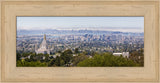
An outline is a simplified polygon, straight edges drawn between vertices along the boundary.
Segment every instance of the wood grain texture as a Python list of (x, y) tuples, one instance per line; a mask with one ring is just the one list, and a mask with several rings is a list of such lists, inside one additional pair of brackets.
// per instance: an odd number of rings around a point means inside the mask
[[(158, 74), (159, 80), (158, 78), (159, 82), (160, 83), (160, 42), (159, 44), (159, 61), (158, 59), (159, 67), (159, 74), (158, 72), (159, 76)], [(160, 41), (160, 0), (159, 1), (159, 10), (158, 8), (159, 12), (159, 24), (158, 22), (159, 26), (159, 35), (158, 33), (159, 39), (159, 43)]]
[[(1, 71), (1, 52), (2, 54), (1, 49), (2, 51), (1, 46), (1, 27), (0, 29), (0, 82), (1, 80), (1, 74), (2, 76)], [(1, 26), (1, 1), (0, 3), (0, 28)]]
[[(111, 83), (109, 82), (116, 83), (140, 83), (138, 82), (145, 83), (159, 83), (159, 55), (159, 27), (159, 16), (158, 18), (159, 12), (159, 2), (156, 0), (111, 0), (93, 0), (93, 3), (89, 0), (78, 0), (60, 0), (60, 2), (55, 0), (47, 0), (53, 2), (46, 2), (46, 0), (6, 0), (2, 0), (2, 29), (1, 34), (2, 40), (0, 40), (2, 43), (1, 49), (2, 57), (2, 75), (2, 83), (18, 83), (16, 82), (39, 83), (41, 80), (41, 83), (49, 83), (54, 81), (60, 83), (69, 82), (73, 83), (78, 82), (90, 83), (88, 82)], [(145, 66), (140, 68), (136, 67), (131, 68), (125, 67), (97, 67), (91, 68), (87, 67), (85, 68), (81, 67), (67, 68), (53, 67), (55, 68), (40, 67), (34, 68), (30, 67), (16, 68), (16, 57), (15, 53), (16, 47), (16, 16), (144, 16), (145, 18)], [(30, 1), (35, 1), (31, 3)]]
[(0, 82), (1, 83), (160, 83), (160, 82)]
[(130, 1), (134, 2), (135, 1), (140, 1), (138, 2), (142, 1), (146, 1), (144, 2), (149, 1), (160, 1), (158, 0), (0, 0), (3, 1), (100, 1), (98, 2), (103, 1), (111, 1), (115, 2), (120, 1)]

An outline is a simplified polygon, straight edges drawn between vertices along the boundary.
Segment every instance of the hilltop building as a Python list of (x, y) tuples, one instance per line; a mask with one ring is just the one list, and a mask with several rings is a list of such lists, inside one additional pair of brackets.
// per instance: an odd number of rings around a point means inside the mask
[(121, 53), (113, 53), (114, 56), (118, 56), (123, 55), (121, 56), (125, 57), (129, 58), (129, 52), (123, 52)]
[[(40, 54), (41, 53), (46, 54), (50, 54), (50, 49), (49, 51), (48, 46), (46, 40), (46, 35), (44, 33), (44, 37), (42, 42), (39, 48), (37, 49), (35, 49), (36, 54)], [(35, 45), (35, 47), (36, 47), (36, 46)]]

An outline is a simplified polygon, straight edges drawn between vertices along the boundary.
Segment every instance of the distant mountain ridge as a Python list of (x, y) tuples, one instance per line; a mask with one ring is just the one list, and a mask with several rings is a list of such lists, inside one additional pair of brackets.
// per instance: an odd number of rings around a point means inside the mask
[(63, 35), (61, 34), (68, 35), (82, 35), (86, 34), (99, 35), (103, 35), (116, 34), (120, 34), (134, 36), (144, 36), (144, 33), (143, 32), (139, 33), (135, 32), (137, 33), (130, 32), (126, 32), (114, 31), (107, 31), (93, 30), (61, 30), (51, 29), (47, 29), (45, 30), (17, 30), (17, 35), (33, 35), (48, 34), (59, 34)]

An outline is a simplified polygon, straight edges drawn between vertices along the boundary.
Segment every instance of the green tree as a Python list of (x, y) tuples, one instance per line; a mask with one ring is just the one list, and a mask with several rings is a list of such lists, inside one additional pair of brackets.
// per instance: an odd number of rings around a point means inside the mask
[(73, 55), (71, 54), (73, 54), (71, 50), (69, 49), (67, 50), (65, 50), (61, 55), (62, 59), (67, 66), (71, 66), (69, 64), (73, 57)]
[(87, 56), (81, 53), (82, 54), (80, 54), (77, 56), (73, 57), (73, 66), (77, 66), (78, 63), (88, 58)]
[(49, 62), (48, 66), (56, 66), (55, 63), (56, 59), (54, 58)]
[(19, 54), (18, 52), (16, 58), (17, 61), (20, 60), (21, 56), (20, 52)]
[(77, 54), (79, 53), (79, 49), (77, 48), (76, 47), (74, 53)]
[(55, 61), (55, 65), (58, 66), (64, 66), (64, 61), (60, 58), (62, 57), (57, 56)]
[(103, 53), (105, 54), (96, 54), (93, 58), (89, 58), (82, 61), (78, 63), (78, 66), (83, 67), (123, 67), (134, 66), (138, 66), (140, 65), (136, 63), (131, 60), (128, 59), (121, 56), (112, 56), (114, 55), (107, 53)]
[(144, 66), (144, 53), (143, 55), (144, 50), (141, 48), (140, 50), (131, 52), (131, 54), (129, 58), (130, 59), (135, 62), (141, 65), (142, 66)]
[(45, 62), (43, 63), (42, 63), (39, 61), (33, 62), (35, 61), (28, 62), (24, 60), (19, 61), (21, 60), (17, 61), (17, 67), (46, 67), (47, 66)]

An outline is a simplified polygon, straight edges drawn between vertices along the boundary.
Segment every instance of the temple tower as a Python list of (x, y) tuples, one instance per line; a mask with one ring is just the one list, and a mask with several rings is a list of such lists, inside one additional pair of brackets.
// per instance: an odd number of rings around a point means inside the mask
[(48, 46), (46, 40), (46, 35), (44, 33), (44, 37), (42, 43), (40, 44), (40, 48), (36, 50), (35, 48), (35, 52), (38, 54), (42, 53), (43, 54), (50, 54), (50, 49), (49, 51)]

